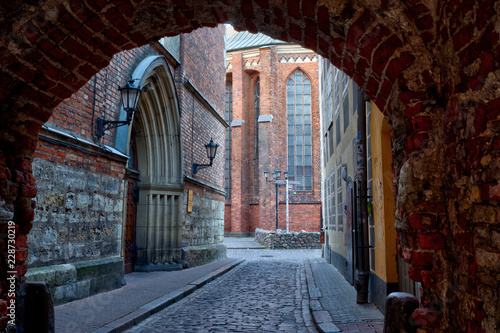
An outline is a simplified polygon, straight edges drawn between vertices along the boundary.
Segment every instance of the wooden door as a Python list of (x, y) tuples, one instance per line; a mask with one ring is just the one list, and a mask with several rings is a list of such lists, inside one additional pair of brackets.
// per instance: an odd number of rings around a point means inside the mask
[(135, 264), (136, 258), (136, 217), (138, 197), (138, 193), (139, 193), (137, 184), (138, 180), (138, 176), (137, 173), (132, 172), (128, 180), (127, 203), (127, 210), (125, 228), (124, 251), (124, 269), (125, 273), (133, 272)]
[(137, 254), (136, 243), (136, 229), (137, 207), (139, 196), (138, 180), (139, 176), (137, 161), (137, 153), (135, 136), (135, 132), (133, 129), (130, 143), (129, 154), (129, 165), (128, 165), (130, 174), (127, 183), (127, 201), (124, 243), (124, 272), (127, 273), (133, 272), (136, 261)]

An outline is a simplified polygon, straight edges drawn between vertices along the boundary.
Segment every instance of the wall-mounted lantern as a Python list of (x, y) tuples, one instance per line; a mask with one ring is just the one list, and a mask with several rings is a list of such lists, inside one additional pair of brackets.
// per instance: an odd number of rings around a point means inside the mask
[(213, 163), (213, 159), (215, 158), (218, 146), (218, 144), (215, 144), (212, 139), (211, 139), (209, 143), (205, 145), (208, 159), (209, 157), (210, 163), (208, 164), (203, 164), (193, 163), (192, 175), (196, 174), (198, 170), (209, 167), (211, 167)]
[(134, 81), (137, 79), (131, 79), (123, 87), (119, 87), (123, 108), (127, 114), (126, 120), (122, 121), (112, 121), (99, 117), (97, 120), (97, 139), (101, 138), (107, 130), (118, 127), (126, 125), (130, 125), (135, 111), (136, 111), (139, 100), (142, 92), (146, 92), (147, 88), (142, 89), (134, 85)]

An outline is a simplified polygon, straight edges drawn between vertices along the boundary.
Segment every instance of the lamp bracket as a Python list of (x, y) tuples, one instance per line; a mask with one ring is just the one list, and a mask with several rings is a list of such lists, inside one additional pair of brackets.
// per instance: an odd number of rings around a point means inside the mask
[(100, 137), (104, 136), (104, 132), (110, 130), (110, 129), (119, 127), (130, 124), (130, 120), (120, 121), (110, 121), (106, 120), (103, 118), (99, 117), (97, 120), (97, 138), (102, 138)]
[(211, 167), (213, 163), (212, 164), (213, 160), (211, 158), (209, 164), (203, 164), (193, 163), (193, 166), (192, 175), (194, 175), (200, 170), (206, 168)]

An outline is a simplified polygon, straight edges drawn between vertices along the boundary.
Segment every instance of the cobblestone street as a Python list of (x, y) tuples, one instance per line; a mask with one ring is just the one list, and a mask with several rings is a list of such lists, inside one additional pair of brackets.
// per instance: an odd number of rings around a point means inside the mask
[(197, 291), (141, 323), (126, 332), (268, 332), (316, 332), (309, 310), (307, 287), (304, 264), (304, 259), (316, 258), (320, 257), (320, 250), (293, 250), (283, 251), (228, 249), (228, 257), (243, 257), (247, 261), (236, 268)]

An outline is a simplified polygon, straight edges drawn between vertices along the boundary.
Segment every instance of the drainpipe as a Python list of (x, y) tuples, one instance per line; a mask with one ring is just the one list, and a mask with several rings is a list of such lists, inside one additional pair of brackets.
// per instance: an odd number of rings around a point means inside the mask
[(357, 237), (357, 251), (359, 255), (357, 262), (357, 275), (355, 285), (357, 292), (357, 304), (363, 304), (368, 302), (368, 293), (370, 269), (369, 258), (368, 218), (367, 209), (367, 170), (366, 139), (366, 103), (368, 100), (364, 92), (360, 87), (356, 87), (358, 90), (358, 123), (357, 121), (358, 131), (356, 160), (356, 176), (357, 180), (356, 185), (356, 195), (359, 202), (357, 221), (356, 235)]

